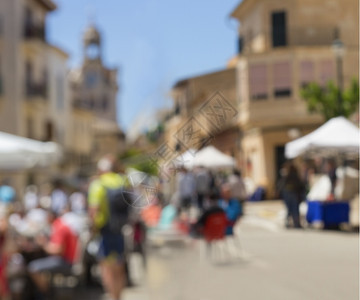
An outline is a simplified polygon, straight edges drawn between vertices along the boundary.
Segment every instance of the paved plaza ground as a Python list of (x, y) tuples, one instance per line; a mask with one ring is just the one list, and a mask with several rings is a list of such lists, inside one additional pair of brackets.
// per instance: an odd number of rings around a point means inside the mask
[[(358, 234), (351, 232), (331, 231), (308, 229), (304, 230), (284, 229), (282, 225), (284, 212), (281, 202), (251, 204), (247, 206), (247, 214), (237, 229), (243, 250), (240, 258), (230, 258), (220, 261), (212, 262), (201, 253), (201, 241), (189, 241), (183, 244), (166, 245), (162, 247), (150, 248), (149, 253), (148, 267), (145, 274), (140, 263), (132, 265), (139, 284), (136, 288), (126, 289), (123, 300), (216, 300), (220, 299), (233, 300), (241, 299), (294, 300), (314, 299), (319, 300), (337, 300), (341, 299), (352, 300), (359, 299), (359, 247)], [(96, 290), (89, 292), (89, 299), (101, 299)]]

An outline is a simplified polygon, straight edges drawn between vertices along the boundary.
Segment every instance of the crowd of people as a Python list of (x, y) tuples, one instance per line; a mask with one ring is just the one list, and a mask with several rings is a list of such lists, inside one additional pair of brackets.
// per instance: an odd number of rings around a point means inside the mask
[(244, 202), (247, 198), (246, 188), (239, 170), (234, 169), (231, 174), (217, 174), (201, 166), (192, 171), (181, 168), (177, 174), (177, 190), (174, 195), (178, 195), (177, 209), (180, 213), (187, 210), (191, 207), (195, 208), (195, 215), (193, 219), (189, 219), (190, 226), (195, 225), (193, 229), (197, 232), (201, 231), (206, 224), (207, 219), (214, 213), (221, 211), (226, 215), (226, 219), (229, 225), (225, 232), (232, 235), (232, 228), (242, 215)]
[(86, 217), (87, 211), (86, 195), (77, 188), (66, 184), (62, 180), (56, 179), (49, 184), (45, 184), (40, 191), (39, 186), (31, 185), (26, 188), (23, 195), (17, 195), (10, 182), (6, 179), (0, 187), (0, 217), (2, 225), (0, 231), (1, 240), (0, 251), (0, 294), (2, 299), (42, 299), (48, 295), (50, 291), (47, 277), (43, 274), (52, 273), (69, 273), (78, 256), (80, 236), (87, 225)]
[(123, 231), (124, 226), (131, 224), (132, 230), (131, 247), (145, 256), (143, 244), (146, 234), (144, 228), (161, 230), (168, 228), (175, 228), (183, 233), (198, 236), (202, 234), (206, 221), (215, 212), (222, 212), (226, 220), (226, 234), (232, 234), (232, 228), (241, 216), (243, 211), (242, 204), (246, 199), (246, 191), (240, 172), (236, 169), (231, 175), (217, 174), (202, 167), (190, 171), (181, 166), (174, 174), (175, 188), (171, 197), (163, 197), (161, 180), (154, 188), (156, 192), (149, 195), (143, 193), (143, 197), (151, 197), (145, 206), (137, 207), (133, 203), (136, 193), (141, 194), (131, 183), (112, 156), (106, 156), (98, 162), (98, 174), (82, 185), (74, 184), (57, 179), (43, 186), (29, 185), (22, 195), (17, 194), (9, 181), (5, 180), (0, 187), (0, 256), (0, 294), (4, 299), (6, 295), (11, 295), (11, 299), (48, 299), (51, 292), (51, 284), (49, 274), (71, 274), (73, 267), (80, 259), (84, 259), (84, 251), (96, 241), (96, 250), (92, 251), (94, 258), (100, 269), (103, 286), (111, 299), (120, 299), (121, 292), (129, 280), (127, 265), (127, 241)]
[[(173, 172), (170, 180), (164, 180), (161, 176), (153, 181), (145, 177), (136, 184), (123, 170), (113, 156), (106, 156), (99, 161), (97, 167), (98, 173), (82, 184), (72, 184), (59, 179), (53, 180), (51, 185), (38, 186), (32, 185), (28, 186), (22, 195), (17, 195), (8, 180), (3, 181), (0, 187), (0, 294), (3, 300), (6, 295), (11, 295), (11, 299), (48, 299), (51, 292), (51, 282), (46, 274), (72, 274), (75, 264), (84, 264), (84, 256), (92, 256), (84, 268), (85, 277), (90, 280), (92, 263), (99, 266), (103, 286), (111, 300), (119, 300), (125, 285), (130, 284), (128, 265), (128, 251), (136, 251), (142, 254), (146, 264), (144, 243), (147, 233), (171, 231), (196, 238), (202, 237), (209, 242), (216, 237), (234, 236), (234, 229), (244, 212), (244, 202), (250, 198), (240, 171), (236, 169), (227, 172), (210, 170), (202, 166), (190, 169), (180, 166)], [(288, 162), (282, 167), (278, 188), (279, 197), (283, 199), (287, 209), (286, 226), (301, 227), (299, 206), (308, 189), (307, 183), (312, 171), (310, 167), (300, 173), (292, 162)], [(335, 185), (336, 176), (329, 163), (327, 170)], [(124, 234), (126, 226), (129, 230)]]
[(216, 173), (201, 166), (192, 171), (182, 167), (176, 172), (176, 186), (174, 196), (174, 204), (180, 209), (187, 209), (192, 205), (197, 207), (200, 212), (206, 207), (208, 198), (211, 194), (217, 194), (219, 198), (221, 194), (221, 187), (226, 184), (229, 186), (231, 197), (241, 203), (247, 199), (246, 187), (242, 178), (240, 171), (235, 169), (231, 174), (220, 173)]
[[(336, 195), (336, 187), (340, 186), (337, 174), (337, 166), (334, 160), (330, 159), (321, 159), (318, 161), (310, 160), (301, 162), (300, 168), (295, 165), (293, 161), (288, 161), (284, 163), (280, 171), (280, 177), (277, 186), (277, 197), (283, 200), (286, 208), (287, 214), (285, 220), (285, 228), (302, 228), (300, 213), (300, 206), (302, 202), (309, 201), (335, 201), (339, 196)], [(320, 194), (312, 195), (312, 190), (320, 191)], [(321, 182), (326, 184), (322, 185), (321, 186)]]

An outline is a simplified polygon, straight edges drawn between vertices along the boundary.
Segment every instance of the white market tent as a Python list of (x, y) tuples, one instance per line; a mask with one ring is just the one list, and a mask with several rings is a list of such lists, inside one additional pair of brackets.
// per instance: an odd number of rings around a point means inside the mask
[(234, 158), (225, 154), (214, 147), (213, 146), (209, 146), (197, 152), (193, 161), (193, 166), (203, 166), (207, 168), (228, 168), (233, 167), (235, 166), (235, 162)]
[(360, 132), (359, 128), (343, 117), (337, 117), (332, 119), (331, 119), (314, 131), (300, 138), (290, 142), (285, 145), (285, 155), (288, 159), (292, 159), (307, 152), (312, 151), (320, 152), (323, 151), (332, 151), (343, 154), (359, 154), (359, 142)]
[(174, 165), (177, 167), (184, 166), (185, 168), (189, 168), (189, 169), (193, 167), (194, 160), (196, 153), (197, 150), (192, 148), (191, 148), (180, 155), (176, 157), (173, 161)]
[(53, 142), (42, 142), (2, 132), (0, 132), (0, 170), (17, 170), (28, 169), (38, 167), (46, 167), (59, 161), (63, 155), (59, 146)]

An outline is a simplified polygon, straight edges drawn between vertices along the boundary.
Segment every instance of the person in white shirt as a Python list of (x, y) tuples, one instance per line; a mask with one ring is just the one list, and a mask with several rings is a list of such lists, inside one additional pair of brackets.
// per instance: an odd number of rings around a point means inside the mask
[(238, 200), (240, 204), (244, 204), (242, 203), (247, 200), (247, 194), (245, 185), (243, 180), (241, 176), (241, 172), (239, 170), (235, 169), (234, 168), (233, 173), (228, 178), (227, 182), (230, 188), (230, 192), (231, 198)]
[(82, 192), (78, 191), (76, 191), (70, 195), (69, 199), (71, 211), (78, 214), (82, 214), (86, 213), (86, 201), (87, 201), (85, 196)]
[(64, 186), (61, 180), (56, 180), (54, 183), (54, 189), (51, 195), (51, 210), (57, 214), (57, 215), (61, 215), (65, 210), (68, 204), (68, 199), (67, 195), (64, 190)]
[(39, 202), (38, 195), (38, 190), (36, 186), (34, 185), (30, 185), (26, 187), (23, 202), (24, 200), (24, 205), (25, 211), (29, 211), (32, 209), (36, 208), (38, 205), (38, 200)]

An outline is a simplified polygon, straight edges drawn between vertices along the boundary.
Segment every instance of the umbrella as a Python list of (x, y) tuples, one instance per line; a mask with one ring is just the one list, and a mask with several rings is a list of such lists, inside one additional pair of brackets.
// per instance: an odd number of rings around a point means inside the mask
[(214, 147), (213, 146), (209, 146), (197, 152), (194, 159), (193, 164), (195, 166), (203, 166), (209, 168), (226, 168), (233, 167), (235, 166), (235, 162), (234, 158), (225, 154)]
[(358, 154), (359, 150), (359, 128), (343, 117), (337, 117), (332, 119), (331, 119), (314, 131), (300, 138), (286, 144), (285, 147), (285, 156), (290, 159), (291, 159), (310, 151), (314, 151), (318, 152), (325, 151), (331, 151), (342, 154)]
[(61, 159), (62, 154), (59, 145), (53, 142), (42, 142), (2, 132), (0, 132), (0, 170), (12, 170), (27, 169), (37, 167), (43, 167), (48, 166), (57, 162)]

